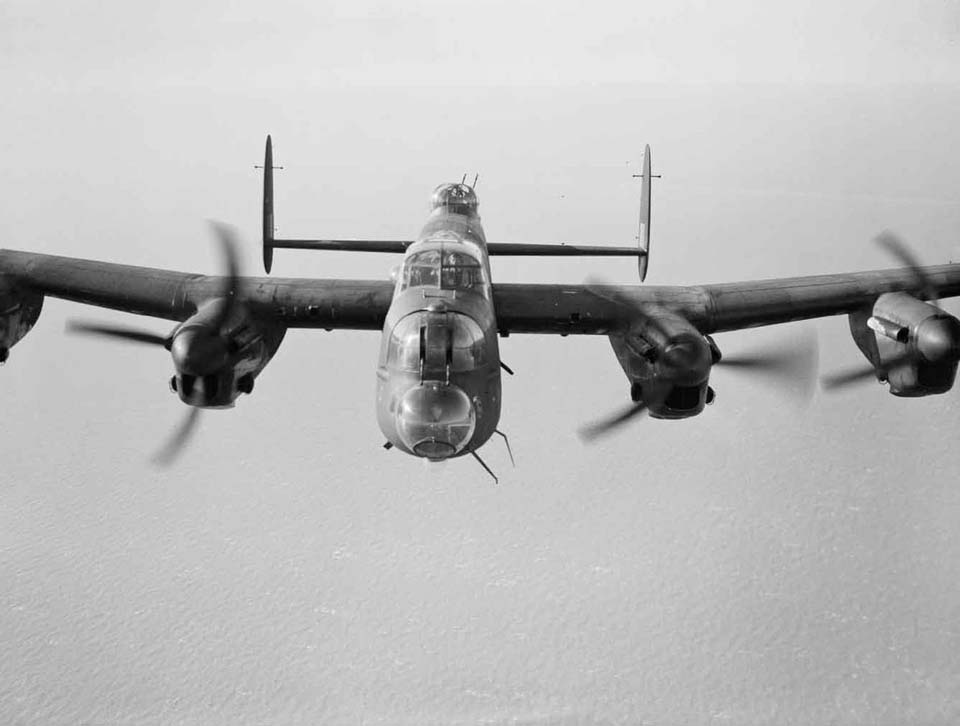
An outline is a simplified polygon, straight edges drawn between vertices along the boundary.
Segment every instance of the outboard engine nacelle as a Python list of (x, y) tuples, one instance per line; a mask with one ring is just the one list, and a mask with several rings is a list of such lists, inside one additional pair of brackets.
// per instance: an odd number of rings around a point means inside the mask
[(5, 362), (9, 356), (10, 349), (30, 331), (38, 319), (42, 306), (43, 298), (41, 294), (19, 288), (9, 277), (0, 274), (0, 363)]
[(857, 345), (876, 370), (878, 379), (888, 381), (891, 394), (906, 397), (916, 397), (944, 393), (952, 389), (960, 359), (960, 321), (934, 305), (920, 301), (905, 292), (883, 294), (878, 297), (872, 309), (849, 314), (849, 322), (852, 335)]

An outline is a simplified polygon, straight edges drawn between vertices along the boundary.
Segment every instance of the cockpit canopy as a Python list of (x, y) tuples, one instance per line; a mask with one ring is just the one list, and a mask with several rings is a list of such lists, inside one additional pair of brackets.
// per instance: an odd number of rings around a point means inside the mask
[(472, 187), (462, 183), (449, 183), (438, 186), (433, 193), (431, 199), (431, 211), (441, 209), (453, 213), (473, 216), (477, 214), (478, 200), (475, 192)]
[(448, 371), (456, 372), (473, 370), (489, 363), (483, 331), (477, 323), (467, 315), (456, 313), (438, 313), (419, 311), (403, 317), (391, 331), (385, 363), (387, 367), (395, 370), (420, 371), (424, 378), (439, 380), (445, 378)]
[(483, 267), (477, 259), (462, 248), (451, 250), (448, 246), (409, 253), (403, 265), (400, 281), (400, 291), (412, 287), (423, 287), (440, 288), (446, 290), (474, 290), (486, 294), (486, 278)]

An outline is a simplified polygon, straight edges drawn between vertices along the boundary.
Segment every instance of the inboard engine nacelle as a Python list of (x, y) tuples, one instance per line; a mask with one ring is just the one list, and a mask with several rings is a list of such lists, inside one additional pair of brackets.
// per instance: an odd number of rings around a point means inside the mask
[(26, 335), (32, 328), (38, 319), (42, 306), (43, 298), (41, 294), (22, 289), (12, 280), (8, 276), (0, 275), (0, 363), (5, 362), (9, 356), (10, 348)]
[(712, 339), (703, 335), (684, 318), (665, 310), (652, 310), (636, 321), (626, 334), (610, 334), (609, 339), (619, 362), (631, 384), (631, 396), (635, 402), (644, 401), (652, 418), (674, 419), (687, 418), (699, 414), (713, 399), (713, 393), (708, 384), (712, 365), (720, 359), (720, 353)]
[(239, 394), (252, 392), (255, 379), (275, 354), (285, 334), (285, 328), (254, 318), (244, 305), (230, 304), (226, 298), (216, 298), (202, 305), (198, 311), (175, 329), (168, 341), (176, 372), (171, 382), (171, 389), (177, 393), (183, 402), (193, 406), (218, 408), (231, 406)]
[(934, 305), (920, 301), (905, 292), (880, 294), (872, 309), (849, 314), (849, 324), (854, 341), (875, 369), (879, 380), (886, 380), (893, 396), (915, 397), (944, 393), (952, 388), (960, 359), (960, 321)]

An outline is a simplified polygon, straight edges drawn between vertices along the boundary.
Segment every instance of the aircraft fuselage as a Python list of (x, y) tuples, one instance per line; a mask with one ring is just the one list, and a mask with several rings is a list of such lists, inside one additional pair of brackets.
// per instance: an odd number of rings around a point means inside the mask
[(473, 452), (488, 440), (498, 425), (501, 397), (500, 361), (486, 241), (478, 213), (474, 189), (464, 184), (446, 184), (434, 191), (432, 212), (416, 241), (407, 248), (383, 329), (377, 373), (377, 413), (379, 426), (387, 440), (402, 451), (431, 460), (442, 460)]

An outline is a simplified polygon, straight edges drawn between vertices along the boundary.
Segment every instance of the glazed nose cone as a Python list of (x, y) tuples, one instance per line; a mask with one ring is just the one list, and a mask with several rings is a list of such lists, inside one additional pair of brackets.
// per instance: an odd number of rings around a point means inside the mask
[(475, 429), (476, 419), (474, 408), (469, 398), (463, 390), (453, 385), (428, 382), (414, 387), (405, 393), (400, 402), (397, 412), (397, 429), (405, 445), (417, 455), (433, 460), (444, 459), (459, 453), (469, 441)]

